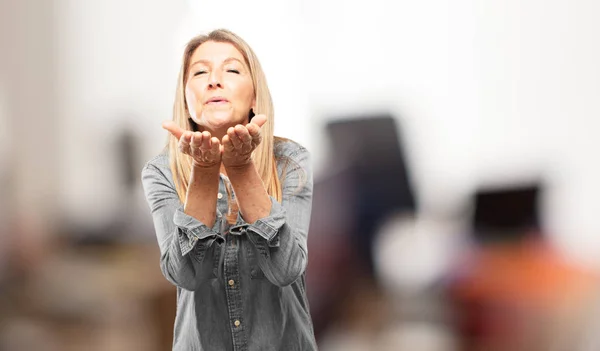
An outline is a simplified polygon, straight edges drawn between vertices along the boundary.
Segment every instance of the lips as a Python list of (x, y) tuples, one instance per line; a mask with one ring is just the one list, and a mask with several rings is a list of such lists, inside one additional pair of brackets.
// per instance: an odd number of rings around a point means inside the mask
[(226, 98), (217, 96), (218, 97), (213, 97), (206, 101), (206, 104), (216, 104), (225, 103), (229, 102)]

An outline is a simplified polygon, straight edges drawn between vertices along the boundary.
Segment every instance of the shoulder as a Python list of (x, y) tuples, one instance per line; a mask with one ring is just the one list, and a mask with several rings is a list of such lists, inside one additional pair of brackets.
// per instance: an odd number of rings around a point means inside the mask
[(309, 151), (304, 146), (297, 142), (289, 139), (281, 138), (276, 138), (274, 145), (274, 151), (278, 172), (281, 179), (289, 179), (288, 175), (295, 174), (299, 174), (299, 177), (303, 182), (312, 177), (312, 172), (311, 157)]
[(290, 159), (295, 160), (299, 158), (309, 157), (309, 152), (304, 146), (297, 142), (287, 138), (276, 137), (274, 144), (274, 154), (277, 159)]
[(171, 172), (169, 158), (169, 153), (167, 147), (165, 149), (145, 163), (145, 164), (142, 170), (142, 176), (152, 173), (156, 174), (157, 173), (163, 176), (164, 178), (171, 179)]

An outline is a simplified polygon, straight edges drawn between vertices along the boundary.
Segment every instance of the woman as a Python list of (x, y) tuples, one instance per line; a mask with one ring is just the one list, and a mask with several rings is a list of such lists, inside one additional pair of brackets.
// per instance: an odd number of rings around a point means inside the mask
[(176, 91), (173, 120), (162, 124), (171, 134), (166, 150), (147, 163), (142, 172), (144, 191), (151, 210), (161, 254), (160, 267), (165, 277), (178, 288), (177, 313), (175, 324), (173, 350), (317, 350), (305, 289), (305, 271), (307, 263), (307, 238), (312, 200), (312, 174), (307, 150), (295, 142), (273, 136), (273, 106), (263, 71), (253, 51), (241, 38), (227, 30), (216, 30), (194, 38), (186, 45)]

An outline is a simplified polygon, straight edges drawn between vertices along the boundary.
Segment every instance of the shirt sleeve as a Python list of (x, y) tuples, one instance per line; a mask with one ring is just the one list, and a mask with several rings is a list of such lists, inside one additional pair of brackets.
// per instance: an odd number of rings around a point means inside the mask
[(238, 214), (237, 224), (232, 227), (231, 231), (245, 232), (257, 251), (258, 262), (267, 279), (277, 286), (286, 286), (292, 283), (304, 274), (307, 264), (307, 239), (311, 213), (313, 181), (309, 152), (304, 148), (300, 148), (289, 156), (290, 161), (284, 173), (282, 185), (282, 203), (277, 202), (275, 198), (270, 197), (272, 205), (269, 215), (250, 224), (245, 222), (241, 214)]
[(219, 232), (222, 216), (217, 212), (214, 227), (210, 228), (193, 217), (184, 213), (182, 204), (173, 185), (161, 170), (155, 166), (148, 164), (142, 169), (142, 183), (146, 199), (149, 205), (152, 215), (155, 231), (161, 254), (160, 263), (161, 271), (168, 281), (181, 288), (188, 290), (196, 290), (198, 286), (208, 279), (212, 273), (214, 255), (210, 254), (212, 245), (215, 240), (224, 240)]

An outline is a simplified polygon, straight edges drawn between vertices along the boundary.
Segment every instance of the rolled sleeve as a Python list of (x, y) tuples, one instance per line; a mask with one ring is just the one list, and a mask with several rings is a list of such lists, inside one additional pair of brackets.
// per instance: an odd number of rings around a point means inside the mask
[(271, 203), (271, 209), (268, 216), (260, 219), (251, 224), (247, 223), (243, 218), (243, 216), (239, 212), (236, 223), (231, 229), (232, 233), (240, 233), (245, 230), (246, 233), (250, 236), (259, 236), (257, 237), (251, 237), (251, 240), (256, 243), (263, 241), (267, 243), (270, 247), (279, 247), (279, 239), (278, 234), (283, 225), (286, 223), (286, 209), (272, 197), (270, 197)]
[(176, 209), (173, 218), (173, 223), (180, 229), (179, 242), (181, 251), (184, 256), (190, 252), (198, 242), (202, 241), (206, 242), (204, 246), (205, 249), (209, 248), (215, 240), (225, 240), (219, 233), (222, 221), (217, 210), (217, 217), (212, 228), (210, 228), (195, 218), (185, 213), (182, 205)]

